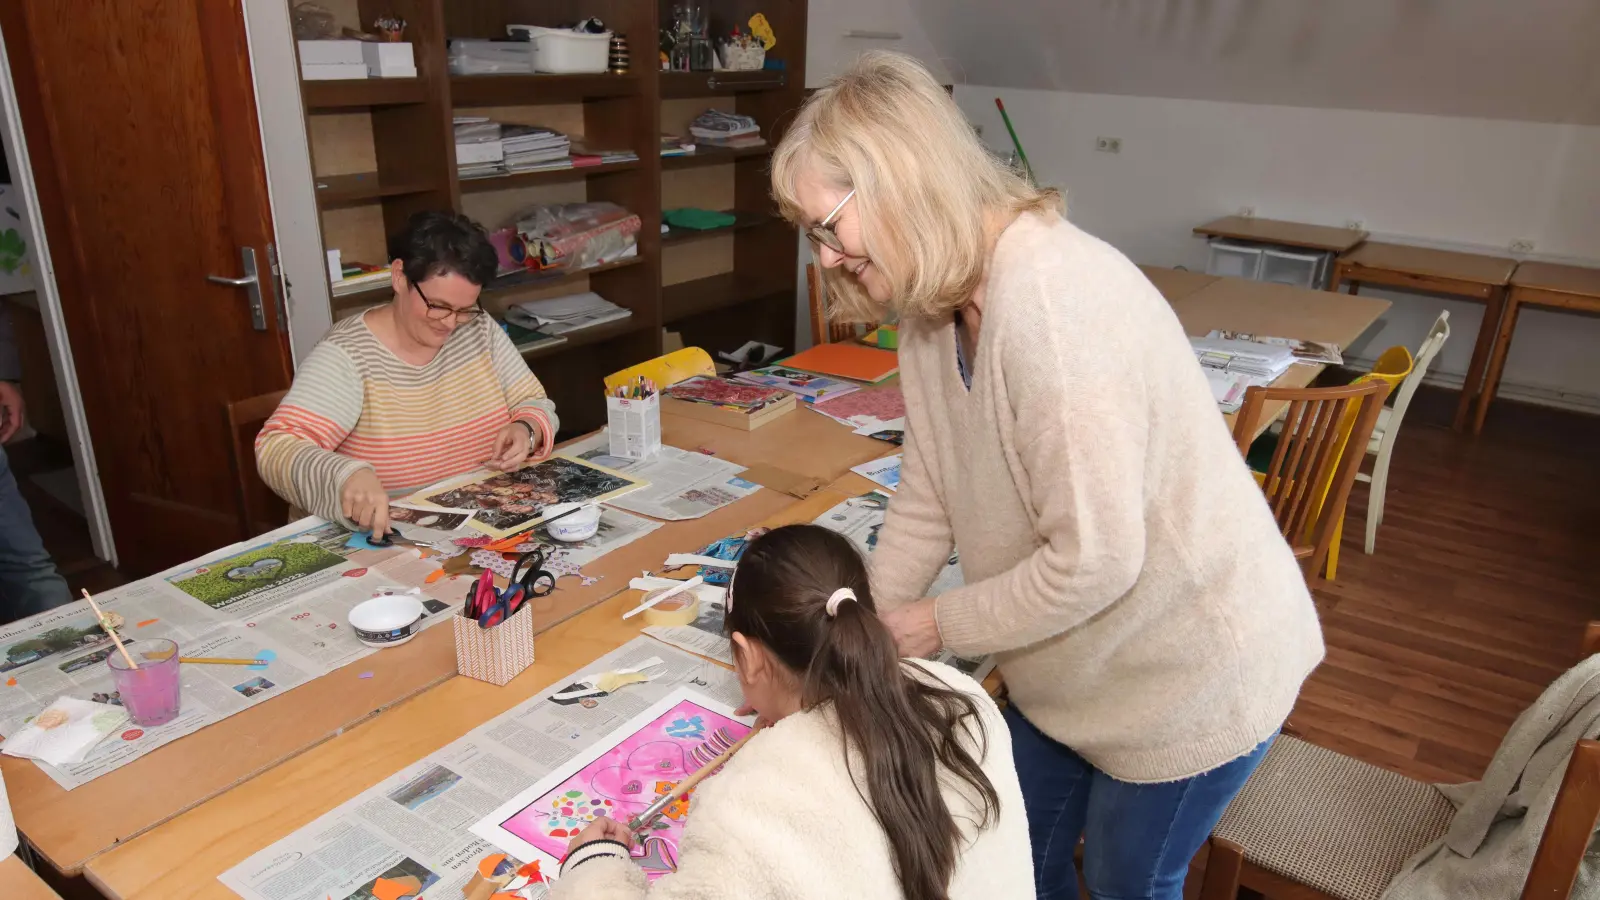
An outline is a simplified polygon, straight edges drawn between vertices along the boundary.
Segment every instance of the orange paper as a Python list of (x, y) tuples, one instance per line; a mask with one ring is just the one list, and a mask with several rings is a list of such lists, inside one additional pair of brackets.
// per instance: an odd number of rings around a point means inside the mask
[(850, 343), (831, 343), (818, 345), (782, 362), (783, 366), (810, 372), (872, 383), (880, 382), (899, 372), (897, 353)]
[(422, 885), (419, 878), (413, 875), (408, 875), (395, 879), (391, 879), (380, 877), (375, 880), (372, 889), (373, 896), (378, 900), (397, 900), (420, 893)]
[(138, 622), (135, 627), (142, 628), (155, 623), (159, 621), (159, 619), (152, 618)]

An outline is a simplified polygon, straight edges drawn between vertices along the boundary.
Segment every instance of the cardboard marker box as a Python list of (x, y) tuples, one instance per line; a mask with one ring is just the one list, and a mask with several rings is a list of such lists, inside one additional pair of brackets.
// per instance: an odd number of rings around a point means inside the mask
[(700, 420), (743, 430), (751, 431), (794, 411), (797, 405), (796, 395), (785, 392), (784, 396), (753, 412), (709, 404), (675, 399), (664, 395), (660, 398), (662, 414), (672, 415)]

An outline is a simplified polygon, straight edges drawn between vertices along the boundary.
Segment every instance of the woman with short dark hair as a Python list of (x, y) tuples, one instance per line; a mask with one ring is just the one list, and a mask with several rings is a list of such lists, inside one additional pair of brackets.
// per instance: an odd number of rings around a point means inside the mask
[(390, 242), (393, 300), (337, 323), (299, 366), (293, 386), (256, 439), (257, 465), (264, 480), (290, 503), (313, 514), (382, 536), (388, 529), (388, 499), (484, 465), (507, 471), (551, 453), (558, 424), (553, 404), (504, 332), (478, 303), (482, 288), (496, 273), (496, 255), (482, 227), (464, 215), (422, 211)]

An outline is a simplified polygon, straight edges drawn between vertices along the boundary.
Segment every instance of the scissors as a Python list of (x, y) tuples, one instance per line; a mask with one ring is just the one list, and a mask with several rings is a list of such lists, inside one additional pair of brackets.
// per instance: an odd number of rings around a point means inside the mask
[(529, 598), (546, 596), (556, 589), (556, 576), (543, 568), (546, 559), (543, 547), (520, 555), (515, 565), (507, 588), (497, 592), (493, 585), (493, 573), (485, 572), (474, 587), (468, 606), (468, 615), (476, 618), (481, 628), (492, 628), (515, 614)]

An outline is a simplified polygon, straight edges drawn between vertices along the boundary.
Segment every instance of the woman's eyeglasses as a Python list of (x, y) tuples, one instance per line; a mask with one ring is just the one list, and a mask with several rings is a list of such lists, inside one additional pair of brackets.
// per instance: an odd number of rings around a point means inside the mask
[(856, 190), (852, 189), (821, 222), (806, 229), (806, 236), (814, 243), (826, 247), (837, 253), (849, 256), (834, 229), (833, 221), (842, 209), (854, 196)]
[(423, 301), (426, 307), (426, 315), (429, 319), (437, 321), (445, 321), (453, 318), (460, 322), (468, 322), (485, 312), (481, 306), (475, 305), (460, 309), (444, 304), (436, 303), (428, 298), (417, 283), (413, 282), (412, 287)]

